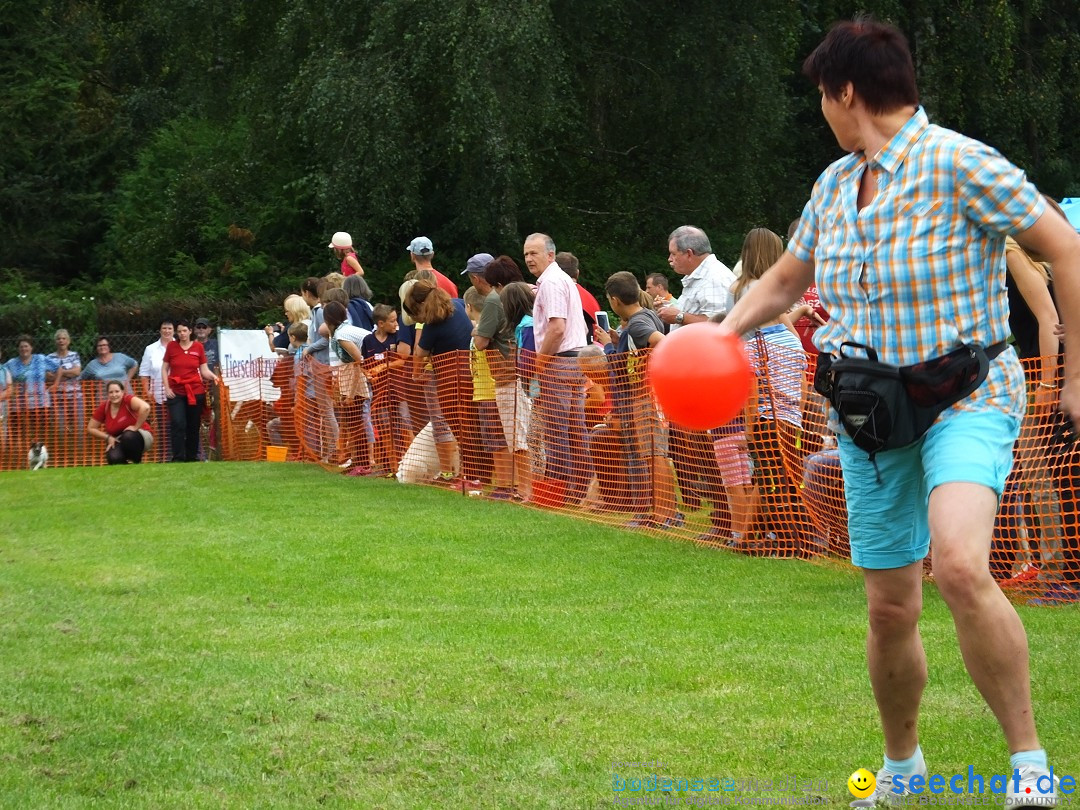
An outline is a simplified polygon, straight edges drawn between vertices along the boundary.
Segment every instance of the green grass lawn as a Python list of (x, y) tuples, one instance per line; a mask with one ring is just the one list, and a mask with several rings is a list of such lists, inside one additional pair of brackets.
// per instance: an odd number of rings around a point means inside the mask
[[(279, 464), (194, 464), (4, 473), (0, 480), (0, 807), (175, 807), (568, 808), (612, 806), (613, 761), (661, 761), (659, 770), (616, 768), (623, 777), (764, 780), (788, 775), (829, 781), (821, 793), (837, 806), (847, 806), (846, 778), (858, 766), (879, 767), (882, 745), (864, 665), (865, 612), (860, 577), (844, 567), (738, 556), (421, 487), (331, 475), (316, 467)], [(1002, 772), (1008, 764), (1004, 741), (964, 671), (944, 604), (929, 585), (923, 630), (932, 669), (921, 733), (931, 773)], [(1041, 732), (1058, 774), (1080, 772), (1078, 609), (1020, 609), (1031, 637), (1033, 685)]]

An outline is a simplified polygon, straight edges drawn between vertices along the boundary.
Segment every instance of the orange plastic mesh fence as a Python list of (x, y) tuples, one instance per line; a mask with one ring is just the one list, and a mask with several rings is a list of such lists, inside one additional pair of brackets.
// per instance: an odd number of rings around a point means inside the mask
[[(40, 455), (34, 454), (32, 446), (39, 443), (44, 446), (47, 456), (46, 467), (69, 467), (105, 465), (105, 443), (87, 434), (87, 425), (97, 406), (105, 401), (104, 383), (96, 381), (65, 381), (67, 387), (58, 391), (50, 384), (39, 386), (14, 382), (6, 390), (8, 396), (3, 398), (6, 389), (0, 388), (0, 470), (29, 469), (40, 461)], [(165, 461), (168, 450), (168, 430), (166, 408), (147, 398), (152, 407), (147, 423), (154, 438), (153, 445), (144, 453), (143, 462)], [(136, 390), (137, 395), (142, 396), (143, 392)]]
[[(290, 357), (256, 363), (254, 375), (212, 393), (202, 427), (202, 455), (232, 460), (283, 459), (314, 462), (347, 474), (395, 477), (401, 482), (433, 484), (476, 497), (487, 497), (567, 512), (599, 522), (763, 556), (848, 558), (846, 505), (838, 455), (826, 423), (824, 402), (812, 389), (813, 358), (757, 339), (748, 346), (758, 383), (741, 419), (711, 432), (688, 431), (666, 422), (647, 386), (648, 351), (606, 356), (597, 347), (578, 357), (538, 358), (527, 353), (505, 360), (497, 351), (445, 353), (418, 364), (411, 356), (331, 367)], [(1028, 363), (1030, 401), (994, 530), (990, 570), (1008, 592), (1064, 601), (1080, 583), (1080, 442), (1056, 408), (1057, 390), (1038, 384), (1041, 362)], [(85, 433), (86, 420), (103, 397), (100, 383), (87, 383), (77, 391), (57, 392), (48, 406), (34, 408), (19, 384), (13, 384), (0, 428), (0, 468), (26, 469), (31, 442), (43, 441), (49, 449), (49, 467), (104, 464), (104, 444)], [(145, 461), (168, 459), (169, 425), (165, 406), (155, 405), (150, 420), (157, 438)]]

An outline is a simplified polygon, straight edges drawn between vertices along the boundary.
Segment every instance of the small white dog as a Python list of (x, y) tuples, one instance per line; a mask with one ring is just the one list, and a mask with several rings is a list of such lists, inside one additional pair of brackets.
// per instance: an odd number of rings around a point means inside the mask
[(49, 454), (46, 446), (41, 441), (33, 442), (27, 455), (28, 466), (30, 470), (38, 470), (46, 468), (49, 458)]

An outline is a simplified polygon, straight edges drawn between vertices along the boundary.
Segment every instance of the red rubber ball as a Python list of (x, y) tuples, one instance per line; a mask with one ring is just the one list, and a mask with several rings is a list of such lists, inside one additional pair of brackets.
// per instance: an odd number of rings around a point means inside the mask
[(660, 341), (651, 353), (648, 369), (648, 378), (657, 401), (667, 418), (681, 427), (692, 430), (708, 430), (727, 423), (742, 411), (749, 396), (753, 374), (743, 340), (711, 323), (698, 323), (682, 326)]

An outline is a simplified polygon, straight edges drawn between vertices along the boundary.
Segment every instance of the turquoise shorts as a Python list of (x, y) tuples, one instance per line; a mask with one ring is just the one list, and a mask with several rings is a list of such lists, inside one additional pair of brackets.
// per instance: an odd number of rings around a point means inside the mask
[(839, 431), (838, 440), (846, 497), (852, 563), (860, 568), (889, 569), (901, 567), (923, 559), (928, 553), (930, 542), (928, 506), (930, 492), (940, 484), (962, 482), (980, 484), (993, 490), (1000, 497), (1013, 463), (1013, 446), (1019, 433), (1020, 420), (998, 410), (989, 409), (977, 411), (950, 410), (938, 420), (920, 441), (908, 447), (879, 453), (876, 457), (877, 471), (865, 451), (859, 449), (843, 431)]

